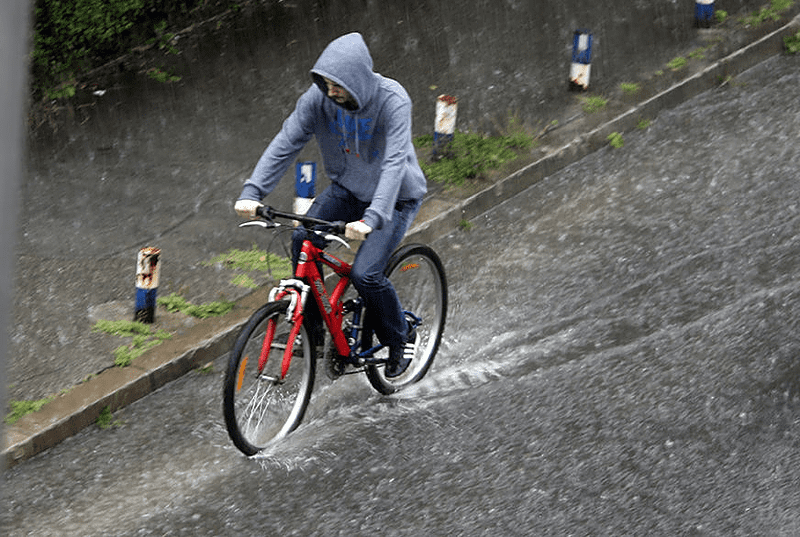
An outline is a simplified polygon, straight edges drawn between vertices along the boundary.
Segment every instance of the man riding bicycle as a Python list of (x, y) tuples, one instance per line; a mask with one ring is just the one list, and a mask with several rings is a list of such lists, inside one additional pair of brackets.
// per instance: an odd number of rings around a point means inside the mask
[[(298, 100), (294, 109), (261, 157), (235, 205), (236, 212), (242, 217), (253, 218), (261, 200), (272, 191), (305, 144), (316, 137), (331, 185), (316, 198), (307, 215), (324, 220), (347, 222), (346, 238), (363, 241), (354, 259), (351, 282), (364, 300), (376, 336), (390, 351), (384, 375), (389, 379), (401, 375), (410, 363), (416, 335), (405, 318), (396, 292), (384, 274), (390, 255), (400, 243), (419, 210), (426, 189), (426, 180), (418, 163), (411, 136), (412, 103), (405, 89), (397, 82), (374, 72), (372, 58), (361, 34), (351, 33), (338, 38), (327, 46), (311, 70), (312, 85)], [(322, 334), (320, 315), (310, 300), (305, 314), (318, 329), (315, 338)], [(293, 234), (293, 262), (297, 263), (301, 246), (306, 234), (300, 230)]]

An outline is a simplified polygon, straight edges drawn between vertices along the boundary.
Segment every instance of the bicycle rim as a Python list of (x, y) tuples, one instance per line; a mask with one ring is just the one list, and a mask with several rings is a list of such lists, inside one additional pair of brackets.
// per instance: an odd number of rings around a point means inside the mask
[[(366, 371), (370, 382), (376, 390), (384, 394), (390, 394), (403, 387), (418, 381), (427, 373), (439, 347), (445, 324), (448, 298), (446, 278), (443, 266), (437, 254), (429, 246), (412, 244), (404, 247), (394, 253), (387, 266), (386, 273), (397, 293), (404, 310), (421, 319), (421, 323), (417, 328), (418, 344), (415, 356), (405, 373), (395, 378), (388, 379), (383, 375), (384, 366), (368, 366)], [(388, 348), (381, 351), (383, 357), (388, 356)]]
[[(294, 323), (288, 322), (285, 315), (289, 302), (281, 301), (267, 304), (252, 315), (240, 333), (231, 353), (224, 383), (223, 404), (224, 415), (230, 438), (239, 449), (248, 456), (256, 453), (273, 441), (284, 436), (296, 428), (303, 418), (313, 387), (316, 357), (303, 326), (294, 340), (291, 362), (286, 374), (282, 378), (282, 366), (284, 354)], [(274, 335), (265, 355), (266, 361), (259, 371), (259, 362), (263, 362), (262, 349), (265, 343), (265, 335), (271, 323), (274, 328)]]

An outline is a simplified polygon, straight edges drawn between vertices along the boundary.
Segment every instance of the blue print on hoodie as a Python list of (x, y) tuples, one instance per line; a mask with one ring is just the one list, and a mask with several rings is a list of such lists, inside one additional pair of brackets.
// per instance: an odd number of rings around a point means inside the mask
[[(373, 118), (363, 118), (346, 115), (340, 108), (337, 112), (336, 119), (329, 122), (329, 131), (340, 138), (339, 147), (343, 148), (345, 152), (350, 153), (350, 146), (356, 144), (357, 149), (356, 156), (360, 156), (360, 146), (361, 142), (368, 142), (372, 139), (374, 135), (379, 134), (378, 130), (370, 131)], [(376, 148), (371, 151), (370, 161), (380, 156), (380, 150)], [(358, 127), (356, 131), (356, 124)]]

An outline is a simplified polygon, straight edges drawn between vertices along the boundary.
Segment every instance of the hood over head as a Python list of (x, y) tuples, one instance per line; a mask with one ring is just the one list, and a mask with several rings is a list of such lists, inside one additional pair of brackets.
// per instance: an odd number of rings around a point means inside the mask
[(373, 62), (365, 41), (360, 33), (350, 33), (336, 39), (327, 46), (318, 59), (311, 71), (311, 78), (327, 96), (327, 87), (322, 77), (328, 78), (344, 88), (355, 100), (357, 104), (356, 110), (364, 108), (374, 95), (378, 84), (378, 77), (372, 70)]

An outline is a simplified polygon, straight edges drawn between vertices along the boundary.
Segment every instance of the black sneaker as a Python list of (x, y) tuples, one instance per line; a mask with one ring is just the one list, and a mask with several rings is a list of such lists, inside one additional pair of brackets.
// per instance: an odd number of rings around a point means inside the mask
[(385, 378), (390, 379), (395, 378), (403, 374), (408, 368), (415, 355), (417, 347), (417, 332), (409, 322), (409, 331), (406, 337), (406, 342), (402, 345), (390, 347), (389, 352), (389, 357), (384, 372)]

